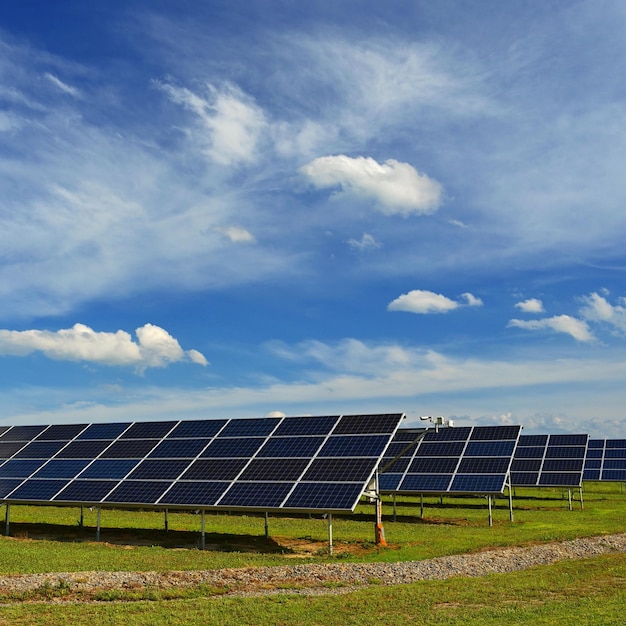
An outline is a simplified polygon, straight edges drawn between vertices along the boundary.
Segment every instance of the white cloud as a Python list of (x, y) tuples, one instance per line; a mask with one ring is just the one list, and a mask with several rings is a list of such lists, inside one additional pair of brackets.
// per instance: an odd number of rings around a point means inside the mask
[(45, 73), (44, 75), (46, 79), (50, 81), (53, 85), (61, 91), (76, 98), (80, 97), (81, 95), (79, 90), (69, 85), (62, 81), (57, 77), (50, 73)]
[(567, 315), (560, 315), (549, 318), (545, 318), (540, 320), (525, 320), (513, 319), (509, 321), (507, 326), (520, 328), (528, 330), (543, 330), (548, 329), (560, 333), (568, 334), (578, 341), (583, 342), (591, 342), (596, 339), (591, 332), (586, 322)]
[(390, 159), (381, 164), (370, 157), (361, 157), (353, 158), (343, 155), (318, 157), (299, 169), (316, 188), (340, 188), (339, 195), (344, 194), (370, 199), (376, 202), (380, 211), (386, 215), (431, 214), (439, 208), (442, 198), (442, 186), (425, 174), (420, 174), (413, 166)]
[(163, 367), (171, 363), (188, 360), (196, 364), (208, 365), (206, 358), (196, 350), (184, 351), (176, 339), (160, 327), (150, 324), (136, 329), (137, 342), (133, 341), (130, 334), (121, 330), (114, 332), (97, 332), (82, 324), (75, 324), (72, 328), (55, 331), (32, 330), (20, 331), (0, 330), (0, 356), (26, 356), (34, 352), (40, 352), (54, 360), (91, 362), (111, 366), (133, 366), (140, 371), (150, 367)]
[(254, 243), (255, 239), (253, 235), (243, 227), (235, 226), (227, 226), (225, 227), (215, 227), (214, 230), (226, 236), (232, 243)]
[(596, 293), (592, 293), (582, 299), (585, 304), (580, 310), (581, 315), (586, 319), (590, 321), (607, 324), (611, 326), (621, 333), (626, 335), (626, 298), (621, 298), (617, 300), (622, 304), (611, 305), (606, 298)]
[(167, 94), (172, 102), (183, 106), (195, 114), (199, 122), (199, 142), (205, 144), (205, 152), (214, 162), (226, 165), (251, 162), (257, 158), (257, 149), (260, 138), (267, 125), (263, 111), (255, 102), (235, 85), (227, 83), (220, 89), (211, 84), (207, 85), (207, 95), (199, 95), (187, 88), (176, 87), (170, 84), (155, 83)]
[(364, 251), (369, 249), (373, 249), (380, 248), (382, 244), (376, 241), (376, 239), (371, 235), (365, 232), (360, 240), (350, 239), (347, 242), (350, 247), (357, 250)]
[(540, 313), (544, 312), (543, 304), (541, 300), (535, 298), (531, 298), (517, 303), (514, 305), (522, 311), (528, 313)]
[(469, 306), (474, 307), (483, 305), (482, 300), (467, 292), (460, 296), (466, 303), (452, 300), (444, 295), (425, 290), (413, 290), (400, 296), (391, 302), (387, 308), (390, 311), (403, 311), (420, 314), (439, 313), (445, 313), (463, 306)]

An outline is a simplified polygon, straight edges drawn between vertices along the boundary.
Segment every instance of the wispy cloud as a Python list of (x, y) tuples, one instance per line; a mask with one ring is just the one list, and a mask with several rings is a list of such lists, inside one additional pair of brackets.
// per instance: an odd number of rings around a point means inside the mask
[(381, 165), (369, 157), (352, 158), (344, 155), (318, 157), (299, 169), (315, 187), (323, 189), (338, 189), (334, 195), (352, 195), (374, 201), (381, 212), (386, 215), (430, 214), (437, 210), (441, 204), (442, 190), (441, 185), (424, 174), (419, 173), (413, 166), (390, 159)]
[(400, 296), (391, 302), (387, 308), (390, 311), (402, 311), (420, 314), (443, 313), (457, 309), (463, 306), (478, 307), (484, 304), (481, 299), (468, 292), (461, 295), (461, 299), (457, 301), (451, 299), (441, 294), (425, 290), (413, 290)]
[(31, 330), (22, 331), (0, 330), (0, 356), (24, 357), (35, 352), (41, 352), (50, 359), (66, 361), (81, 361), (110, 366), (132, 366), (141, 371), (153, 367), (164, 367), (171, 363), (187, 361), (202, 365), (208, 365), (206, 358), (197, 350), (183, 350), (177, 340), (160, 327), (148, 324), (136, 329), (137, 341), (133, 341), (130, 334), (119, 329), (116, 333), (107, 332), (97, 332), (84, 324), (75, 324), (72, 328), (55, 331)]
[(621, 334), (626, 336), (626, 297), (618, 298), (618, 304), (613, 305), (603, 296), (594, 292), (582, 298), (584, 305), (580, 311), (581, 315), (588, 321), (604, 324), (612, 328)]
[(78, 89), (67, 84), (53, 74), (46, 72), (44, 75), (47, 80), (51, 82), (54, 86), (64, 93), (72, 96), (76, 98), (81, 97), (81, 93)]
[(347, 242), (350, 247), (356, 250), (363, 251), (379, 248), (382, 246), (373, 236), (365, 232), (360, 240), (350, 239)]
[(569, 335), (578, 341), (583, 342), (593, 342), (595, 339), (586, 322), (568, 315), (560, 315), (539, 320), (527, 320), (511, 319), (508, 323), (508, 327), (514, 327), (533, 331), (544, 330), (548, 330)]

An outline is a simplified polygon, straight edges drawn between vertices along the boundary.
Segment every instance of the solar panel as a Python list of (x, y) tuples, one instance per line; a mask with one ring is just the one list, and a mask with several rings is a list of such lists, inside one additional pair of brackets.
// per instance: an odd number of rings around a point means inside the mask
[(403, 416), (399, 414), (339, 416), (150, 422), (9, 427), (0, 431), (0, 501), (10, 502), (169, 507), (311, 511), (352, 511), (365, 491)]
[(584, 465), (583, 479), (589, 481), (603, 481), (626, 482), (626, 439), (601, 439), (597, 440), (590, 440)]
[(520, 436), (511, 467), (511, 485), (518, 486), (581, 487), (583, 477), (583, 467), (587, 452), (589, 434), (560, 434), (558, 435), (524, 435)]
[(389, 449), (398, 454), (404, 450), (404, 455), (395, 459), (389, 451), (383, 460), (379, 482), (380, 493), (401, 493), (405, 494), (446, 493), (495, 494), (503, 492), (507, 482), (513, 455), (521, 430), (521, 426), (471, 427), (430, 429), (426, 432), (411, 430), (413, 440), (419, 439), (413, 446), (407, 429), (400, 429)]

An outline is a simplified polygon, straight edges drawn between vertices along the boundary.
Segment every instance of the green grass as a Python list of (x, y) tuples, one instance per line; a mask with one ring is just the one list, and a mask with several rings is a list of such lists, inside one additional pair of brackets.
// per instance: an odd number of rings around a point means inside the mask
[[(78, 510), (68, 508), (13, 506), (11, 510), (11, 537), (0, 537), (0, 574), (91, 570), (114, 571), (184, 570), (335, 561), (397, 561), (471, 552), (497, 546), (523, 545), (626, 531), (626, 496), (618, 484), (591, 484), (586, 486), (584, 511), (576, 501), (571, 512), (560, 490), (518, 490), (514, 503), (515, 522), (510, 523), (507, 498), (497, 499), (493, 527), (488, 527), (486, 501), (478, 498), (426, 498), (425, 519), (419, 519), (419, 501), (408, 498), (397, 499), (397, 521), (391, 521), (392, 508), (389, 500), (383, 507), (388, 548), (373, 547), (373, 506), (362, 504), (353, 516), (334, 517), (335, 555), (327, 555), (327, 520), (320, 518), (269, 518), (270, 540), (265, 539), (263, 516), (206, 515), (207, 551), (197, 549), (201, 521), (197, 514), (169, 514), (169, 533), (164, 533), (162, 513), (135, 511), (102, 511), (101, 543), (95, 543), (96, 512), (85, 510), (85, 528), (78, 528)], [(297, 587), (283, 589), (281, 596), (246, 599), (221, 598), (226, 589), (203, 587), (170, 590), (138, 589), (101, 592), (95, 604), (57, 604), (40, 601), (62, 599), (68, 589), (48, 585), (20, 597), (5, 599), (15, 603), (0, 607), (0, 624), (34, 624), (89, 623), (95, 620), (104, 624), (273, 624), (462, 624), (622, 624), (625, 603), (626, 554), (562, 563), (509, 574), (390, 587), (373, 580), (369, 589), (338, 596), (296, 597)], [(299, 553), (297, 542), (310, 544), (308, 552)], [(340, 591), (342, 586), (330, 585), (328, 591)]]

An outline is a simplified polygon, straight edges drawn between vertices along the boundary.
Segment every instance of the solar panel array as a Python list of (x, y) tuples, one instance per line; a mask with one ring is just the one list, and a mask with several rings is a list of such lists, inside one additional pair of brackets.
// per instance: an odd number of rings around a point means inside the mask
[(595, 481), (613, 481), (626, 482), (626, 439), (603, 439), (597, 440), (589, 440), (583, 475), (584, 480)]
[(353, 511), (399, 425), (402, 414), (334, 416), (121, 423), (1, 427), (0, 432), (0, 502), (187, 508), (251, 509), (303, 511)]
[[(476, 494), (493, 494), (502, 493), (506, 484), (513, 455), (522, 426), (474, 426), (438, 429), (429, 429), (415, 445), (411, 446), (411, 442), (421, 436), (419, 430), (399, 429), (381, 464), (382, 472), (379, 477), (379, 490), (383, 493), (423, 494), (427, 493)], [(399, 458), (388, 467), (395, 457), (401, 454)]]
[(516, 486), (533, 486), (578, 487), (582, 486), (583, 471), (589, 438), (588, 434), (571, 434), (548, 435), (524, 435), (520, 436), (511, 468), (511, 485)]

